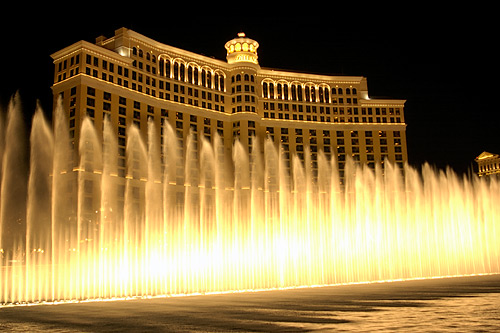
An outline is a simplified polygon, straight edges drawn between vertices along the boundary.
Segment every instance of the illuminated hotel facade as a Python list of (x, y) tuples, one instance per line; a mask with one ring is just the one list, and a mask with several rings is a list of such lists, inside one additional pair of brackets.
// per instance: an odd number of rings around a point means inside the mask
[(475, 158), (475, 161), (478, 165), (477, 169), (477, 173), (479, 177), (500, 177), (500, 155), (492, 153), (485, 151)]
[[(168, 121), (184, 147), (190, 130), (198, 146), (200, 135), (212, 141), (216, 132), (220, 135), (229, 159), (233, 142), (237, 139), (250, 151), (255, 141), (262, 145), (267, 136), (282, 147), (285, 164), (289, 166), (291, 155), (296, 154), (303, 159), (305, 153), (310, 152), (313, 173), (317, 167), (317, 156), (322, 150), (327, 158), (337, 160), (341, 178), (347, 160), (351, 158), (357, 163), (367, 164), (371, 167), (386, 160), (402, 166), (407, 159), (404, 107), (405, 99), (369, 99), (366, 77), (359, 76), (339, 76), (310, 74), (260, 67), (257, 54), (259, 44), (242, 33), (225, 44), (228, 58), (224, 61), (197, 54), (158, 42), (126, 28), (120, 28), (111, 38), (97, 37), (95, 45), (82, 40), (51, 55), (55, 65), (53, 90), (54, 102), (60, 95), (67, 114), (70, 133), (74, 146), (77, 147), (83, 118), (89, 116), (97, 129), (101, 129), (104, 117), (109, 116), (117, 137), (119, 148), (118, 175), (126, 176), (125, 149), (128, 126), (138, 126), (145, 141), (147, 136), (148, 121), (153, 121), (159, 130)], [(164, 144), (162, 131), (158, 130), (158, 143)]]

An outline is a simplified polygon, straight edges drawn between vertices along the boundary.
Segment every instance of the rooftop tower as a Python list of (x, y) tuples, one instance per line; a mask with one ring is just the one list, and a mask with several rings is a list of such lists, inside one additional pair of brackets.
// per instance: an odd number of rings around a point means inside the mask
[(256, 41), (247, 37), (244, 32), (238, 33), (238, 37), (231, 40), (226, 43), (225, 47), (227, 51), (227, 60), (228, 64), (231, 64), (243, 62), (249, 63), (258, 64), (257, 48), (259, 47), (259, 43)]

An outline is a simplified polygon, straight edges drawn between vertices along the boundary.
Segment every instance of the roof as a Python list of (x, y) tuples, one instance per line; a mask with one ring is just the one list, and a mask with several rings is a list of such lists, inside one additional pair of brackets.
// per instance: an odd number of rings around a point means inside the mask
[(486, 151), (483, 151), (480, 155), (475, 158), (476, 161), (488, 159), (497, 158), (500, 156), (498, 154), (494, 154)]

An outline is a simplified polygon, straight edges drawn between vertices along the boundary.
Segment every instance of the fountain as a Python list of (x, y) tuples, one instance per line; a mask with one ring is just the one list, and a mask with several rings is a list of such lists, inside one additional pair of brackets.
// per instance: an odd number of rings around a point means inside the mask
[[(89, 300), (281, 288), (495, 273), (500, 273), (500, 211), (496, 206), (500, 200), (500, 188), (497, 180), (460, 178), (450, 170), (438, 171), (425, 164), (420, 172), (406, 165), (403, 171), (388, 163), (373, 170), (348, 161), (342, 187), (335, 163), (319, 152), (317, 182), (313, 178), (307, 151), (304, 163), (294, 156), (288, 173), (278, 147), (268, 140), (249, 153), (237, 142), (233, 145), (231, 178), (220, 154), (221, 142), (216, 136), (211, 143), (201, 137), (201, 150), (195, 151), (193, 134), (187, 141), (185, 158), (180, 157), (176, 133), (166, 124), (164, 152), (156, 141), (143, 142), (139, 131), (133, 126), (128, 129), (126, 151), (127, 177), (117, 177), (118, 146), (111, 123), (105, 121), (102, 133), (98, 133), (89, 118), (83, 122), (78, 156), (74, 156), (64, 113), (60, 106), (55, 111), (53, 129), (46, 121), (40, 108), (35, 113), (31, 127), (29, 159), (25, 155), (19, 103), (15, 99), (10, 103), (7, 121), (0, 134), (1, 173), (0, 212), (0, 304)], [(98, 211), (89, 211), (89, 195), (100, 203)], [(156, 127), (148, 123), (149, 138), (155, 137)], [(70, 197), (72, 186), (77, 186), (77, 198)], [(183, 184), (178, 183), (178, 172), (183, 173)], [(23, 160), (30, 163), (23, 169)]]

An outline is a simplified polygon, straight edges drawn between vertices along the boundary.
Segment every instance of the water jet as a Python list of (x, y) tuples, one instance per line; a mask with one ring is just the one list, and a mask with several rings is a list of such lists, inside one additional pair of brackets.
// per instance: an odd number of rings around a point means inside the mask
[[(232, 166), (229, 170), (220, 155), (220, 139), (215, 137), (211, 143), (201, 136), (201, 151), (194, 150), (194, 133), (188, 139), (185, 159), (180, 155), (176, 134), (166, 123), (164, 129), (167, 144), (163, 150), (152, 140), (145, 142), (134, 125), (128, 128), (126, 150), (126, 177), (117, 177), (118, 148), (110, 122), (105, 121), (101, 133), (88, 118), (83, 122), (78, 157), (72, 149), (63, 109), (56, 109), (53, 130), (47, 123), (40, 109), (35, 113), (31, 130), (28, 181), (16, 178), (18, 156), (16, 146), (19, 106), (13, 103), (3, 132), (0, 236), (1, 260), (0, 303), (7, 304), (135, 297), (267, 289), (377, 281), (498, 273), (500, 269), (500, 213), (495, 205), (500, 200), (499, 181), (459, 177), (450, 170), (440, 172), (425, 164), (420, 171), (406, 165), (403, 171), (389, 163), (372, 169), (347, 161), (344, 185), (340, 184), (336, 163), (319, 152), (317, 182), (313, 176), (306, 150), (304, 162), (294, 155), (289, 173), (279, 148), (270, 139), (248, 153), (236, 140), (232, 152)], [(148, 123), (148, 137), (155, 137), (153, 123)], [(67, 196), (72, 185), (77, 188), (75, 199)], [(91, 200), (98, 200), (100, 209), (94, 211)], [(72, 159), (78, 160), (78, 168), (70, 168)], [(179, 172), (183, 177), (183, 184), (178, 184)]]

